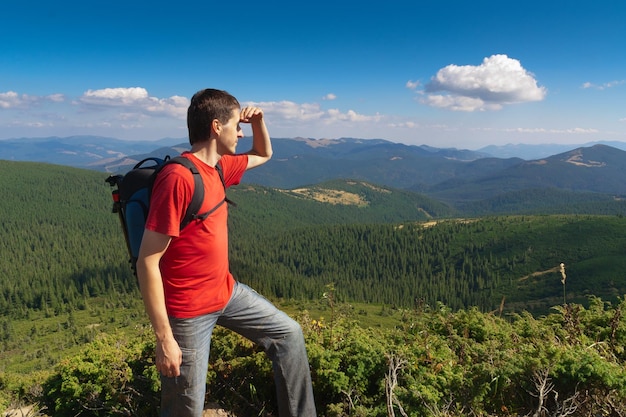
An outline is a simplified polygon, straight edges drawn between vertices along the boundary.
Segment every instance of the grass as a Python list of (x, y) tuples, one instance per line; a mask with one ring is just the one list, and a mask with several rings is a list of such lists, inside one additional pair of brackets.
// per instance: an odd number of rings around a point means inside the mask
[[(131, 306), (116, 305), (110, 299), (96, 298), (88, 300), (84, 309), (61, 313), (56, 315), (51, 312), (31, 311), (26, 318), (10, 320), (10, 334), (1, 345), (0, 356), (0, 373), (12, 373), (27, 374), (33, 372), (50, 370), (60, 359), (77, 354), (81, 347), (95, 338), (98, 334), (109, 333), (118, 333), (129, 334), (149, 325), (149, 321), (144, 311), (141, 300), (138, 295)], [(342, 316), (350, 317), (364, 327), (372, 327), (387, 328), (394, 327), (401, 323), (401, 311), (383, 305), (359, 303), (351, 304), (339, 303), (333, 311), (325, 300), (314, 302), (306, 302), (279, 300), (276, 305), (294, 318), (306, 314), (312, 318), (327, 323)]]
[(84, 308), (67, 312), (37, 311), (29, 311), (26, 318), (10, 319), (10, 329), (5, 335), (0, 354), (0, 372), (26, 373), (49, 369), (61, 359), (77, 353), (82, 345), (92, 340), (100, 333), (131, 332), (139, 326), (148, 325), (148, 320), (144, 313), (140, 300), (130, 307), (116, 305), (110, 299), (94, 298), (88, 300)]

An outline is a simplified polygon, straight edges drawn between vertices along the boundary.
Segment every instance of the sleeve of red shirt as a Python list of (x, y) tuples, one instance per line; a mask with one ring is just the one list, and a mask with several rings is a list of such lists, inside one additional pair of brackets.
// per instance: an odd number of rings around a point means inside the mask
[(152, 191), (149, 211), (146, 223), (146, 229), (170, 236), (175, 237), (179, 236), (180, 230), (180, 225), (187, 207), (192, 199), (194, 183), (191, 171), (179, 164), (167, 164), (156, 178)]
[(245, 154), (241, 154), (237, 155), (223, 155), (218, 163), (222, 166), (226, 187), (228, 187), (239, 184), (246, 170), (248, 162), (248, 156)]

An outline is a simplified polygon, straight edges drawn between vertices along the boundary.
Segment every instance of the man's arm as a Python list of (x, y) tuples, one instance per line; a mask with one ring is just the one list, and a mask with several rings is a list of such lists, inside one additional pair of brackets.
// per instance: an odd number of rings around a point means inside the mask
[(182, 353), (174, 337), (170, 326), (165, 304), (164, 290), (159, 265), (160, 260), (171, 241), (171, 237), (154, 231), (145, 230), (141, 245), (137, 263), (137, 274), (144, 305), (156, 336), (156, 367), (163, 375), (171, 377), (180, 375), (180, 365), (182, 361)]
[(247, 152), (248, 156), (248, 164), (246, 169), (250, 169), (263, 164), (271, 158), (273, 151), (269, 133), (265, 124), (262, 110), (257, 107), (246, 107), (241, 110), (240, 119), (241, 123), (250, 123), (252, 129), (253, 137), (252, 149)]

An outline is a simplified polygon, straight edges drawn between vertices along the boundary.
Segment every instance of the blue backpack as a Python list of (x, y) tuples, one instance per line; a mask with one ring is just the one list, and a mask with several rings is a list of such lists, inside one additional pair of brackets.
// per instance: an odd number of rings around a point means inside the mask
[[(153, 157), (142, 160), (124, 175), (111, 175), (105, 180), (112, 187), (117, 187), (112, 191), (113, 205), (112, 212), (118, 214), (121, 224), (130, 257), (129, 261), (136, 276), (136, 264), (148, 214), (151, 192), (154, 181), (159, 172), (166, 164), (175, 163), (185, 166), (192, 172), (194, 180), (194, 193), (180, 226), (180, 231), (194, 220), (202, 221), (226, 202), (235, 205), (232, 201), (226, 198), (205, 213), (198, 213), (204, 200), (204, 187), (200, 173), (192, 161), (182, 156), (171, 158), (167, 156), (163, 159)], [(215, 166), (225, 190), (226, 188), (220, 163)]]

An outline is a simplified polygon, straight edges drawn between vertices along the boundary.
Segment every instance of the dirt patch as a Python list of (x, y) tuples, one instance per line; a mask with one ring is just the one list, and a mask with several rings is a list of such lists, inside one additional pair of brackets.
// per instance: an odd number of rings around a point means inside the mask
[(391, 192), (390, 190), (375, 186), (371, 184), (366, 183), (362, 183), (362, 185), (372, 189), (373, 190), (383, 193), (390, 194)]
[(422, 223), (422, 227), (425, 228), (427, 228), (432, 227), (437, 225), (439, 223), (436, 221), (430, 221), (428, 222)]
[(519, 278), (519, 281), (523, 281), (528, 279), (532, 277), (537, 277), (552, 273), (554, 273), (559, 271), (559, 267), (557, 266), (558, 267), (551, 268), (547, 270), (534, 272), (528, 275)]
[(235, 415), (223, 409), (217, 404), (213, 403), (208, 403), (203, 412), (203, 417), (236, 417)]
[(33, 405), (29, 405), (31, 406), (26, 406), (18, 408), (9, 409), (2, 414), (2, 417), (33, 417), (39, 415), (35, 410)]
[(588, 167), (603, 167), (606, 165), (604, 162), (594, 161), (589, 160), (584, 162), (582, 151), (578, 151), (572, 153), (569, 159), (565, 161), (574, 165)]
[(312, 199), (316, 201), (337, 205), (347, 205), (366, 206), (370, 203), (357, 194), (339, 190), (316, 188), (302, 188), (300, 189), (296, 189), (289, 191), (289, 192), (305, 198)]

